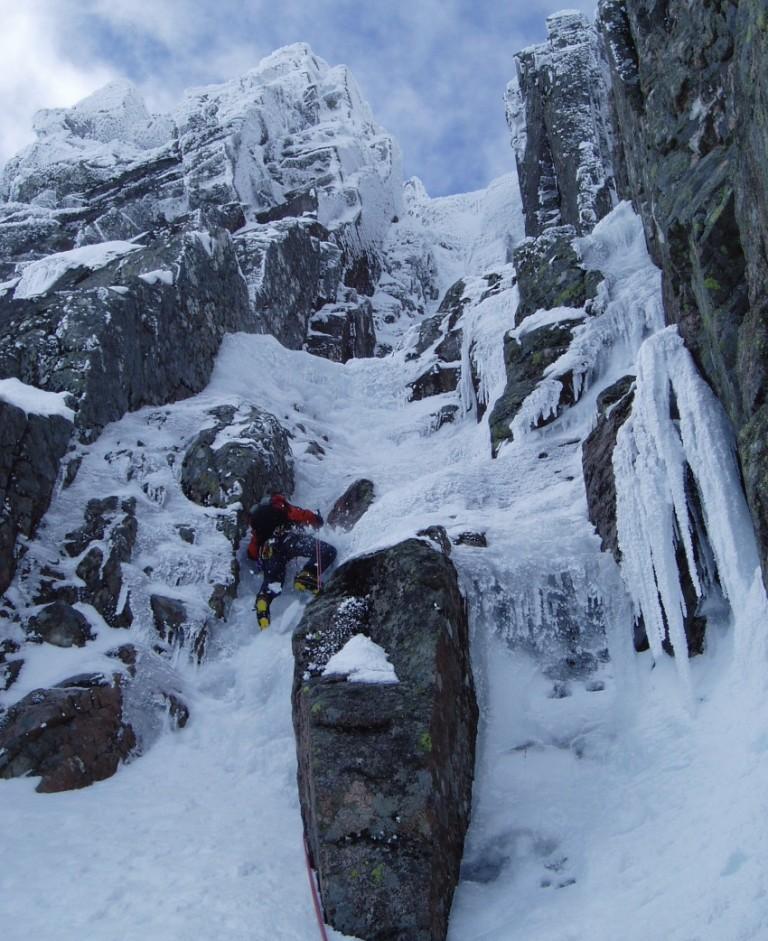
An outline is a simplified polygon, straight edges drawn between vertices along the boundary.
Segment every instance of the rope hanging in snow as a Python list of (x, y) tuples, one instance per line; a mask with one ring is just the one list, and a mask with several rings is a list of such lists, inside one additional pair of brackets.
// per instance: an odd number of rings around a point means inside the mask
[(322, 941), (328, 941), (322, 910), (318, 893), (317, 885), (310, 860), (309, 849), (306, 836), (306, 833), (303, 838), (306, 865), (314, 906)]
[(322, 569), (321, 558), (320, 541), (318, 537), (316, 537), (316, 555), (317, 577), (317, 581), (318, 589), (322, 589)]

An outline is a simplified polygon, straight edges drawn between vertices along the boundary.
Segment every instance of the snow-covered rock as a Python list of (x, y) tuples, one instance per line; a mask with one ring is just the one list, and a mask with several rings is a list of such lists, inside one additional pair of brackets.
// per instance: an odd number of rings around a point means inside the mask
[(91, 438), (108, 422), (143, 404), (166, 402), (199, 390), (206, 383), (224, 331), (253, 327), (246, 291), (229, 234), (225, 230), (191, 227), (185, 231), (158, 230), (141, 245), (108, 242), (52, 255), (27, 265), (14, 292), (0, 296), (0, 370), (4, 377), (13, 377), (50, 393), (69, 392), (76, 403), (75, 421), (82, 437)]
[[(331, 67), (301, 43), (277, 51), (236, 81), (189, 91), (181, 105), (168, 116), (149, 116), (137, 91), (125, 83), (113, 83), (69, 109), (40, 112), (34, 126), (39, 139), (6, 164), (0, 181), (0, 242), (9, 256), (39, 250), (47, 226), (65, 246), (119, 237), (117, 230), (133, 235), (197, 209), (208, 209), (232, 229), (288, 203), (296, 216), (311, 204), (316, 220), (333, 234), (343, 252), (352, 287), (364, 284), (370, 294), (378, 274), (378, 254), (393, 218), (402, 212), (400, 157), (396, 144), (375, 122), (350, 72), (343, 66)], [(26, 239), (19, 231), (21, 222), (33, 230)]]

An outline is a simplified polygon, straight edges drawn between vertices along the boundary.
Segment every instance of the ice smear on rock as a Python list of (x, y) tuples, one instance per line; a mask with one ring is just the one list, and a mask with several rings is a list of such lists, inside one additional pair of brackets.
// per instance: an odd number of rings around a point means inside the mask
[(349, 682), (380, 684), (393, 684), (399, 682), (393, 666), (389, 661), (386, 651), (364, 634), (356, 634), (349, 639), (341, 650), (329, 659), (323, 671), (323, 676), (345, 676)]

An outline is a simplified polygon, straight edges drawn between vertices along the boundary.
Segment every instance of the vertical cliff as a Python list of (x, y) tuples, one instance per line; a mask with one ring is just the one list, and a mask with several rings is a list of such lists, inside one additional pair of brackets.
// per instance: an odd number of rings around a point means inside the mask
[(766, 27), (764, 5), (758, 2), (726, 3), (689, 3), (676, 0), (602, 0), (599, 7), (599, 26), (610, 67), (622, 196), (632, 199), (642, 217), (651, 254), (662, 269), (667, 322), (677, 324), (700, 369), (716, 391), (738, 433), (738, 449), (750, 505), (760, 541), (764, 574), (768, 559), (768, 481), (766, 477), (766, 378), (768, 264), (767, 260), (768, 179), (766, 140), (768, 129)]

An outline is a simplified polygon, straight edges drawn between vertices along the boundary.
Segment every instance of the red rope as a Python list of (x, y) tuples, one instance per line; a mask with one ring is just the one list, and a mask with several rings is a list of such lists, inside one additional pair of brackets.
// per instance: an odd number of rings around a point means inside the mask
[(304, 839), (304, 847), (306, 864), (308, 877), (310, 884), (315, 911), (321, 936), (324, 941), (328, 941), (322, 910), (318, 894), (317, 886), (311, 865), (307, 840), (305, 834)]
[(321, 589), (322, 587), (322, 571), (321, 560), (320, 541), (318, 537), (316, 537), (316, 556), (317, 574), (317, 578), (318, 588)]

